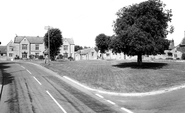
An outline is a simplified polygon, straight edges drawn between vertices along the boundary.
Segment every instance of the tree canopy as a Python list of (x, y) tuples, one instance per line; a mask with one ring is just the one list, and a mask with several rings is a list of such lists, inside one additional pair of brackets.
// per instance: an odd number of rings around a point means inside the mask
[(76, 45), (75, 46), (75, 51), (82, 50), (84, 48), (82, 46)]
[(169, 26), (168, 25), (169, 22), (171, 22), (172, 12), (171, 10), (165, 9), (165, 4), (163, 3), (159, 0), (147, 0), (149, 1), (142, 2), (138, 4), (134, 4), (126, 7), (124, 7), (117, 12), (117, 18), (115, 22), (114, 20), (114, 31), (116, 35), (112, 39), (111, 46), (114, 52), (118, 53), (123, 52), (128, 55), (132, 55), (130, 56), (137, 55), (138, 57), (138, 63), (141, 64), (142, 62), (142, 55), (150, 55), (163, 54), (165, 49), (168, 49), (169, 45), (169, 41), (165, 38), (168, 34), (173, 32), (174, 28), (171, 28), (171, 30), (167, 30)]
[(100, 34), (96, 37), (95, 41), (96, 43), (96, 48), (97, 46), (98, 50), (100, 50), (100, 53), (105, 53), (105, 51), (109, 49), (110, 41), (111, 43), (111, 38), (110, 37), (105, 35), (106, 34)]
[(51, 60), (54, 60), (56, 55), (58, 55), (59, 51), (60, 53), (60, 48), (63, 43), (62, 37), (63, 38), (60, 30), (56, 28), (52, 29), (49, 29), (45, 35), (44, 38), (44, 43), (47, 48), (48, 48), (48, 35), (49, 33), (50, 43), (50, 54)]

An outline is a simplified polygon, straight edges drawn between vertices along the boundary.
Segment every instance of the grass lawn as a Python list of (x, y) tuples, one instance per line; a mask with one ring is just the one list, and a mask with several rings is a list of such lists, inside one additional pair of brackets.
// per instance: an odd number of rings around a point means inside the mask
[(156, 62), (158, 61), (152, 62), (145, 62), (144, 61), (143, 66), (139, 67), (135, 62), (127, 61), (119, 61), (111, 60), (113, 61), (100, 60), (96, 60), (92, 61), (75, 61), (53, 62), (52, 61), (50, 65), (46, 65), (43, 63), (40, 64), (58, 73), (62, 76), (67, 76), (91, 87), (103, 90), (113, 91), (120, 92), (145, 92), (174, 86), (178, 85), (185, 84), (185, 62), (164, 61)]

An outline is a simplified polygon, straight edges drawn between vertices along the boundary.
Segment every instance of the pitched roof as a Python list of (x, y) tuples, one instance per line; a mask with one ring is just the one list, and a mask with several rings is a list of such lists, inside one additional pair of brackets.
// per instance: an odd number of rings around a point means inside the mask
[(7, 46), (0, 46), (0, 53), (7, 53)]
[(185, 47), (183, 47), (179, 46), (178, 48), (177, 46), (177, 51), (179, 51), (183, 53), (185, 53)]
[(175, 48), (174, 44), (174, 40), (173, 39), (168, 41), (170, 42), (169, 48), (170, 50)]
[(73, 45), (74, 43), (74, 42), (73, 38), (65, 38), (62, 40), (66, 40), (70, 43), (69, 44)]
[(14, 39), (14, 43), (20, 43), (25, 37), (30, 43), (35, 44), (40, 44), (44, 43), (43, 38), (44, 37), (40, 37), (36, 36), (38, 37), (28, 36), (16, 36)]
[(180, 45), (185, 45), (185, 37), (184, 37), (181, 42)]
[(93, 48), (89, 48), (85, 49), (77, 51), (77, 53), (82, 54), (87, 54), (91, 52), (94, 52), (96, 50)]

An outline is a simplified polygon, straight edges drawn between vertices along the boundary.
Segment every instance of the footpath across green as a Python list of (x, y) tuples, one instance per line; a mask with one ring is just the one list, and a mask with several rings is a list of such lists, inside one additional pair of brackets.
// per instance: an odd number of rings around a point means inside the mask
[(123, 60), (119, 61), (113, 60), (109, 61), (105, 60), (87, 60), (85, 61), (59, 61), (61, 62), (54, 61), (50, 62), (50, 65), (45, 64), (44, 61), (35, 61), (33, 62), (38, 63), (43, 66), (57, 73), (62, 76), (67, 76), (75, 80), (79, 81), (79, 82), (88, 86), (94, 88), (107, 91), (122, 92), (122, 93), (133, 92), (145, 92), (163, 89), (180, 85), (185, 84), (185, 62), (167, 61), (160, 61), (148, 62), (144, 61), (142, 66), (137, 66), (136, 62)]

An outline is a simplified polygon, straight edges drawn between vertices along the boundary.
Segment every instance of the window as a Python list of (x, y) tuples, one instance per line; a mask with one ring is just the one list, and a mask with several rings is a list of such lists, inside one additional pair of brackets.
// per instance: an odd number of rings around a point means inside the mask
[(174, 55), (170, 52), (168, 52), (168, 56), (172, 56)]
[(25, 52), (22, 53), (22, 58), (27, 58), (27, 53)]
[(64, 45), (64, 50), (68, 50), (68, 45)]
[(14, 51), (14, 49), (11, 45), (9, 48), (9, 51)]
[(27, 50), (27, 44), (22, 44), (22, 50)]
[(9, 57), (13, 57), (13, 53), (9, 53)]
[(35, 50), (39, 50), (39, 44), (35, 44)]
[(92, 52), (92, 57), (94, 54), (94, 52)]
[(64, 55), (64, 58), (68, 58), (68, 53), (64, 53), (63, 57)]

